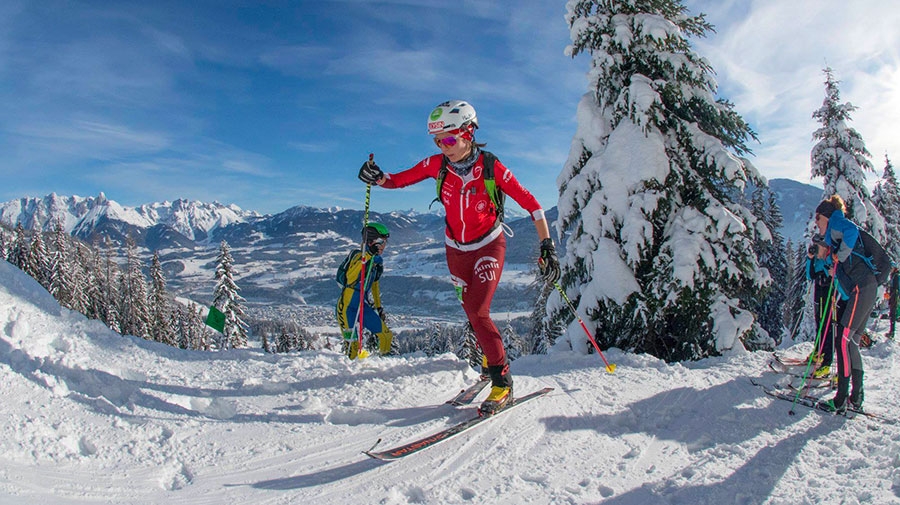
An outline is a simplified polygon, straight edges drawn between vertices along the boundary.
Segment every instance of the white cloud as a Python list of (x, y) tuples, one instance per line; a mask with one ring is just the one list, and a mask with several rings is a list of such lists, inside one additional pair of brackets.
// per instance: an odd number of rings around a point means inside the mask
[(41, 158), (56, 158), (77, 156), (92, 159), (107, 159), (118, 156), (153, 153), (169, 147), (172, 141), (166, 133), (151, 131), (141, 131), (125, 125), (101, 119), (75, 119), (63, 123), (37, 122), (14, 125), (10, 131), (21, 139), (20, 149), (28, 152), (29, 156)]
[(900, 127), (896, 126), (896, 118), (900, 116), (900, 59), (897, 52), (900, 47), (900, 10), (890, 2), (847, 2), (832, 0), (726, 2), (688, 1), (691, 13), (708, 12), (707, 19), (716, 26), (717, 33), (695, 43), (699, 53), (708, 58), (717, 72), (721, 95), (735, 103), (736, 109), (757, 130), (761, 143), (753, 148), (758, 157), (754, 162), (767, 177), (787, 177), (809, 183), (809, 153), (812, 133), (818, 126), (811, 116), (824, 100), (824, 66), (830, 66), (840, 82), (841, 98), (860, 108), (852, 114), (851, 126), (861, 133), (877, 167), (884, 152), (900, 153)]

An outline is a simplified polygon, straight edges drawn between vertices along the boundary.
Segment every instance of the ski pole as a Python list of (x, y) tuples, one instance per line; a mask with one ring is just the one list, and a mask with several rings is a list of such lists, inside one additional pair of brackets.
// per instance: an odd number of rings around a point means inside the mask
[[(813, 350), (818, 349), (817, 354), (821, 355), (824, 350), (824, 339), (828, 332), (834, 329), (830, 326), (834, 318), (836, 323), (836, 312), (834, 309), (834, 302), (833, 298), (836, 294), (827, 298), (826, 308), (824, 307), (821, 315), (819, 331), (816, 338)], [(815, 368), (810, 368), (813, 362), (812, 355), (808, 362), (801, 382), (801, 389), (807, 383), (810, 370), (815, 372)], [(834, 340), (832, 337), (832, 342), (831, 349), (827, 350), (833, 355), (834, 351)], [(824, 331), (823, 333), (821, 325), (824, 321)], [(811, 386), (806, 386), (807, 392)]]
[[(371, 184), (367, 184), (366, 188), (362, 235), (360, 262), (361, 260), (359, 299), (358, 311), (356, 324), (357, 326), (357, 336), (358, 348), (357, 355), (361, 354), (363, 347), (363, 332), (364, 328), (363, 323), (364, 313), (363, 308), (366, 277), (366, 250), (365, 229), (368, 224), (368, 220), (371, 190)], [(374, 153), (370, 153), (367, 163), (371, 166), (374, 162)]]
[[(822, 335), (823, 325), (824, 323), (826, 329), (830, 323), (831, 317), (827, 318), (828, 324), (825, 324), (827, 319), (823, 317), (820, 321), (819, 326), (813, 348), (813, 352), (808, 361), (802, 377), (801, 384), (797, 391), (791, 406), (791, 410), (789, 411), (789, 415), (795, 415), (794, 406), (803, 392), (802, 390), (810, 374), (811, 366), (814, 361), (814, 355), (819, 346), (819, 341)], [(832, 296), (837, 294), (834, 293), (835, 277), (836, 272), (832, 272), (832, 278), (827, 296), (827, 299), (831, 305), (833, 311), (833, 305)]]
[(558, 281), (553, 283), (570, 309), (579, 322), (582, 328), (590, 340), (594, 347), (606, 366), (606, 371), (609, 373), (613, 373), (617, 365), (609, 363), (600, 349), (595, 339), (591, 333), (566, 294), (559, 283)]

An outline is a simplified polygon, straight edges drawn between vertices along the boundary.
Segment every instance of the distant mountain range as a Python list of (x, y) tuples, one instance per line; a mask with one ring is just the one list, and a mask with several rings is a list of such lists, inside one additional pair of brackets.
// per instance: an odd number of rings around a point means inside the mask
[[(53, 230), (58, 222), (70, 234), (90, 243), (109, 239), (120, 248), (129, 234), (147, 255), (158, 250), (171, 291), (204, 303), (211, 301), (215, 263), (220, 242), (225, 239), (231, 248), (241, 293), (251, 305), (291, 307), (301, 305), (331, 306), (340, 291), (333, 278), (336, 267), (348, 251), (359, 247), (362, 211), (337, 208), (326, 209), (298, 206), (273, 215), (263, 215), (231, 205), (183, 200), (148, 204), (133, 208), (122, 206), (101, 194), (96, 197), (59, 196), (54, 194), (41, 198), (24, 198), (0, 204), (0, 222), (13, 226), (20, 221), (27, 229)], [(385, 305), (409, 313), (434, 314), (459, 311), (446, 269), (443, 240), (443, 214), (434, 213), (396, 212), (383, 214), (370, 212), (369, 220), (383, 223), (392, 231), (385, 262), (391, 288), (384, 291)], [(509, 244), (503, 282), (493, 305), (495, 311), (530, 311), (533, 295), (523, 295), (533, 280), (537, 253), (537, 237), (530, 218), (510, 218), (507, 223), (514, 235)], [(776, 179), (769, 181), (784, 216), (783, 236), (801, 241), (812, 212), (821, 197), (821, 190), (795, 181)], [(555, 207), (547, 212), (551, 221), (557, 218)]]
[(823, 197), (823, 189), (788, 179), (773, 179), (769, 181), (769, 188), (775, 193), (777, 203), (782, 213), (784, 221), (781, 233), (786, 240), (790, 239), (795, 243), (804, 242), (807, 229), (811, 222), (815, 208)]
[[(170, 289), (173, 293), (205, 303), (210, 301), (214, 284), (215, 261), (221, 240), (227, 241), (234, 257), (241, 294), (252, 304), (290, 306), (309, 304), (327, 306), (335, 301), (339, 291), (333, 278), (336, 267), (346, 254), (359, 246), (362, 211), (336, 208), (326, 209), (298, 206), (273, 215), (263, 215), (231, 205), (182, 200), (143, 205), (135, 208), (124, 207), (101, 194), (97, 197), (67, 197), (51, 194), (43, 198), (24, 198), (0, 204), (0, 222), (12, 226), (20, 222), (28, 229), (53, 230), (59, 222), (69, 234), (90, 243), (101, 243), (107, 238), (120, 249), (129, 235), (146, 255), (158, 250)], [(368, 219), (384, 223), (391, 231), (390, 247), (385, 254), (388, 269), (392, 272), (394, 289), (385, 291), (385, 303), (397, 307), (434, 311), (448, 296), (456, 296), (446, 274), (442, 238), (443, 216), (435, 214), (393, 212), (386, 214), (372, 212)], [(508, 299), (516, 300), (509, 288)], [(536, 239), (531, 241), (536, 252)]]

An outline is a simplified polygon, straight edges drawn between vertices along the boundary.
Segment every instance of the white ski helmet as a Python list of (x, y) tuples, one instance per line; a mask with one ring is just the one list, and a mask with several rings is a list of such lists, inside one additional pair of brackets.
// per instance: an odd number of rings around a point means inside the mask
[(439, 104), (430, 114), (428, 118), (428, 131), (430, 135), (462, 129), (471, 124), (474, 128), (478, 128), (476, 113), (475, 109), (467, 102), (459, 100), (451, 100)]

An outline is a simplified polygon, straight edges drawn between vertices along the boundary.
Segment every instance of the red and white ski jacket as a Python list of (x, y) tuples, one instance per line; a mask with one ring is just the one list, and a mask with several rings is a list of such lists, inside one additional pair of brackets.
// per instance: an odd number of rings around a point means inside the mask
[[(499, 232), (496, 209), (487, 192), (483, 179), (484, 163), (484, 155), (480, 154), (471, 171), (465, 176), (459, 176), (449, 165), (441, 190), (440, 200), (445, 207), (447, 227), (446, 231), (447, 243), (452, 246), (458, 246), (480, 241), (488, 236), (492, 231)], [(510, 170), (497, 160), (494, 165), (494, 174), (496, 187), (511, 198), (530, 214), (532, 220), (544, 219), (543, 210), (536, 198), (518, 182)], [(422, 181), (428, 178), (437, 179), (441, 167), (443, 154), (437, 154), (421, 161), (412, 168), (393, 174), (386, 174), (386, 179), (382, 185), (386, 188), (402, 188)]]

